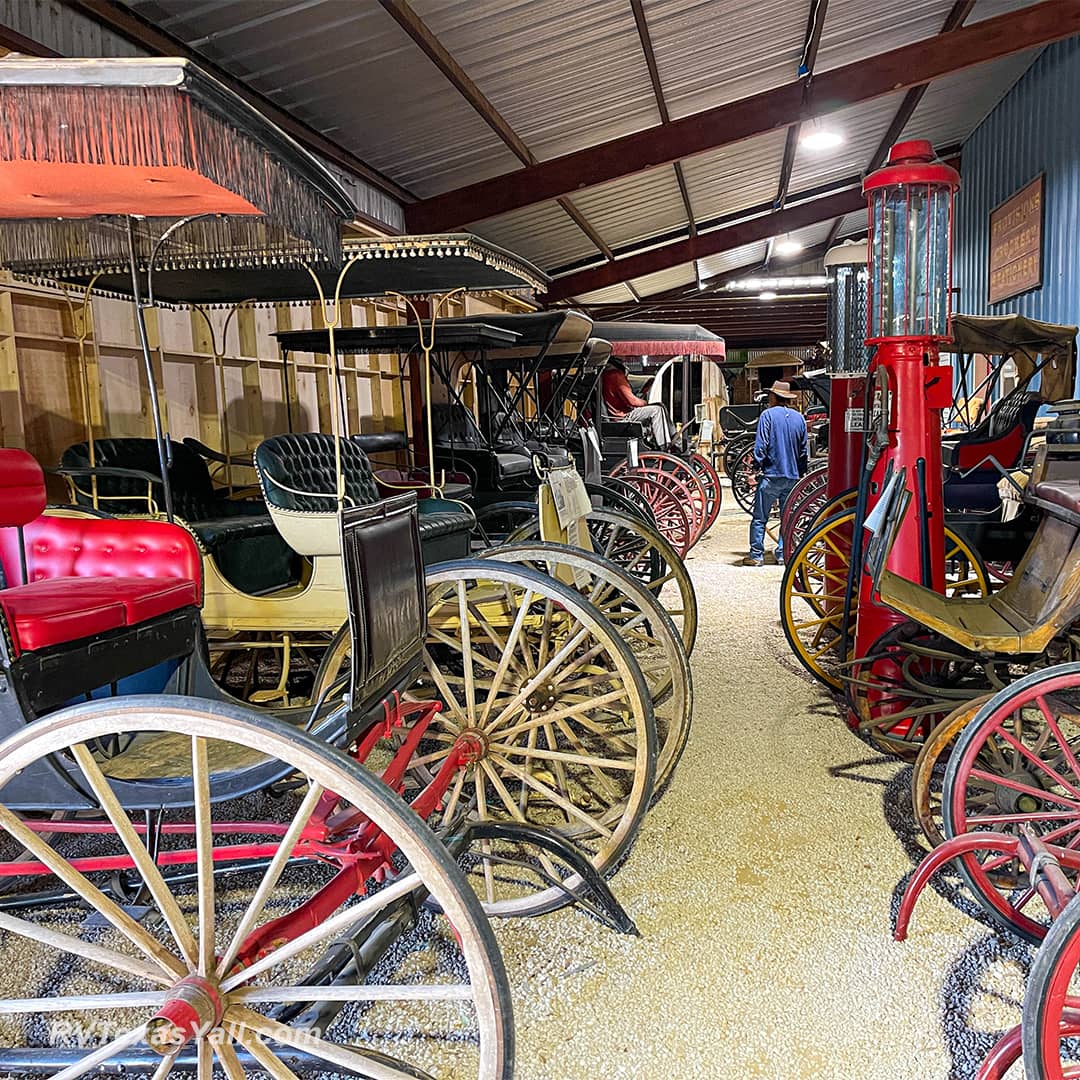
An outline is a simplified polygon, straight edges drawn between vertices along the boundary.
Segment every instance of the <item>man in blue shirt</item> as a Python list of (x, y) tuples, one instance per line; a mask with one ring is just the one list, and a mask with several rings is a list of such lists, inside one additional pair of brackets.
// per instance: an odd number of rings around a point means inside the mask
[[(760, 566), (764, 565), (764, 541), (767, 523), (772, 506), (778, 502), (781, 513), (786, 499), (797, 480), (806, 472), (809, 454), (807, 428), (802, 414), (792, 407), (797, 399), (788, 382), (777, 380), (769, 390), (769, 407), (764, 410), (759, 418), (753, 455), (759, 474), (750, 528), (750, 552), (741, 565)], [(777, 537), (776, 562), (782, 564), (784, 560), (782, 539)]]

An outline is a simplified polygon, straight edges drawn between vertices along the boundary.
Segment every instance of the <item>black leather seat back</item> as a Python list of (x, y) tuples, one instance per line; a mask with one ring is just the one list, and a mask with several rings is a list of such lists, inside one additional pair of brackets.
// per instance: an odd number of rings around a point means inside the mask
[[(188, 522), (217, 517), (216, 505), (218, 501), (206, 462), (198, 453), (181, 443), (170, 441), (168, 445), (171, 457), (169, 475), (175, 513)], [(94, 467), (134, 469), (161, 475), (156, 440), (144, 438), (105, 438), (94, 441)], [(98, 506), (103, 511), (116, 514), (146, 513), (145, 500), (148, 488), (147, 481), (132, 477), (99, 476), (97, 480)], [(91, 464), (88, 442), (68, 446), (61, 458), (61, 466), (71, 468), (89, 468)], [(81, 505), (92, 505), (92, 498), (82, 493), (91, 489), (91, 479), (76, 477), (76, 501)], [(164, 509), (164, 493), (160, 482), (152, 485), (153, 498), (159, 508)]]
[(426, 629), (426, 600), (415, 494), (409, 493), (371, 505), (345, 508), (341, 516), (340, 541), (352, 639), (350, 700), (354, 714), (366, 713), (387, 694), (414, 678), (420, 669)]
[[(263, 441), (255, 451), (255, 463), (268, 505), (283, 510), (314, 512), (334, 512), (336, 508), (336, 455), (333, 435), (321, 433), (276, 435)], [(340, 449), (347, 505), (363, 505), (378, 502), (380, 497), (367, 454), (352, 440), (342, 438)]]

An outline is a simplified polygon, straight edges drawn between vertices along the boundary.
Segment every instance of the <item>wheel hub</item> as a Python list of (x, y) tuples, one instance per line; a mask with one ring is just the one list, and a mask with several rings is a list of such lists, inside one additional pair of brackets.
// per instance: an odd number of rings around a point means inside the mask
[[(1043, 800), (1028, 792), (1020, 791), (1001, 785), (996, 785), (995, 802), (999, 810), (1006, 813), (1034, 813), (1043, 808)], [(1041, 788), (1042, 786), (1037, 777), (1022, 769), (1008, 774), (1004, 779), (1033, 788)]]
[(525, 705), (528, 712), (534, 714), (549, 711), (554, 707), (558, 699), (557, 689), (554, 683), (546, 681), (540, 685), (526, 698)]
[(163, 1056), (173, 1055), (193, 1038), (206, 1035), (220, 1024), (224, 1013), (224, 1003), (216, 981), (195, 975), (189, 975), (175, 984), (169, 991), (165, 1002), (147, 1025), (147, 1042), (152, 1049)]
[(473, 764), (479, 761), (487, 755), (489, 744), (488, 736), (481, 730), (477, 728), (467, 728), (458, 734), (455, 745), (459, 752), (462, 761), (467, 764)]

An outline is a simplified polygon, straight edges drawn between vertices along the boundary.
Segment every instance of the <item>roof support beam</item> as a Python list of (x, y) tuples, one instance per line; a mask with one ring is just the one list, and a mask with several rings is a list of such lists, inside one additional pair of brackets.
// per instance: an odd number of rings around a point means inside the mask
[[(828, 0), (811, 0), (803, 52), (800, 61), (798, 77), (803, 80), (808, 91), (812, 79), (828, 6)], [(786, 202), (801, 130), (801, 123), (795, 123), (788, 127), (775, 204), (778, 209), (782, 209)]]
[[(662, 123), (666, 124), (670, 122), (670, 117), (657, 64), (642, 0), (630, 0), (632, 10), (640, 42), (649, 74), (658, 110)], [(687, 217), (689, 234), (692, 238), (698, 232), (695, 215), (681, 162), (675, 161), (674, 166), (675, 176)]]
[(478, 209), (486, 217), (515, 210), (724, 146), (782, 127), (828, 114), (851, 105), (928, 82), (947, 74), (1080, 33), (1080, 5), (1074, 0), (1045, 0), (1037, 4), (821, 73), (806, 87), (802, 79), (758, 94), (421, 201), (405, 208), (411, 230), (441, 232), (478, 219)]
[(547, 301), (552, 302), (603, 288), (750, 243), (770, 238), (780, 232), (791, 231), (861, 209), (866, 204), (860, 188), (851, 188), (819, 199), (810, 200), (782, 210), (764, 214), (719, 229), (592, 268), (567, 275), (554, 281), (547, 295)]
[[(533, 167), (537, 162), (535, 156), (509, 123), (458, 63), (453, 56), (406, 0), (379, 0), (380, 4), (455, 89), (469, 104), (524, 165)], [(574, 204), (566, 197), (560, 197), (557, 202), (609, 262), (614, 258), (613, 252)]]

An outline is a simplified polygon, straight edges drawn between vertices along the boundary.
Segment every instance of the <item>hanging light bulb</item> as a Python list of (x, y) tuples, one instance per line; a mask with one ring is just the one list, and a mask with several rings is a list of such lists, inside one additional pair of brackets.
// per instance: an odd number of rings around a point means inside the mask
[(804, 245), (798, 241), (793, 239), (789, 235), (776, 241), (774, 245), (774, 252), (781, 257), (795, 255), (804, 249)]
[(822, 126), (816, 118), (811, 124), (809, 129), (805, 129), (800, 139), (800, 146), (808, 150), (816, 152), (834, 149), (845, 141), (844, 136), (838, 131)]

